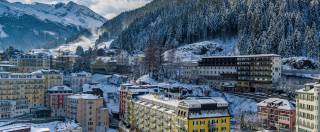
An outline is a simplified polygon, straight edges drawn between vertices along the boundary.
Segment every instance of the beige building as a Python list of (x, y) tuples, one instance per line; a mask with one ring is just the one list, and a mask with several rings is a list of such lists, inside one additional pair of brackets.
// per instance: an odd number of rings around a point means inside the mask
[(320, 91), (320, 83), (318, 82), (316, 83), (311, 83), (305, 84), (305, 88), (296, 91), (297, 94), (296, 99), (296, 125), (295, 127), (297, 132), (318, 132), (320, 128), (319, 124), (320, 120), (319, 117), (320, 111), (319, 107), (320, 103), (320, 97), (319, 99)]
[(104, 98), (89, 94), (73, 94), (75, 95), (68, 96), (66, 101), (66, 117), (75, 120), (80, 123), (81, 127), (83, 128), (82, 130), (86, 132), (102, 132), (107, 130), (109, 125), (108, 109), (103, 107), (103, 99)]
[(0, 100), (17, 100), (22, 102), (26, 102), (24, 103), (18, 104), (23, 106), (27, 105), (30, 107), (44, 106), (44, 99), (45, 93), (47, 90), (45, 84), (45, 79), (43, 75), (42, 74), (28, 73), (18, 73), (0, 72)]

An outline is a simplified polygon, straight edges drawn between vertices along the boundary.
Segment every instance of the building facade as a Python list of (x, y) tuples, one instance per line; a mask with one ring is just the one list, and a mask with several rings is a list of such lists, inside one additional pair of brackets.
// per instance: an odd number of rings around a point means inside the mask
[(295, 124), (296, 120), (295, 115), (296, 117), (295, 108), (295, 103), (289, 101), (285, 99), (273, 98), (269, 98), (257, 104), (258, 108), (258, 113), (259, 117), (262, 121), (262, 123), (263, 127), (269, 130), (275, 130), (283, 132), (290, 132), (295, 131)]
[(17, 66), (18, 71), (17, 72), (27, 73), (29, 72), (33, 72), (42, 69), (50, 69), (52, 58), (53, 57), (46, 54), (38, 53), (36, 54), (19, 54), (14, 56), (9, 59), (10, 64), (13, 65)]
[(64, 74), (57, 70), (40, 70), (33, 72), (36, 74), (42, 74), (44, 76), (45, 80), (45, 85), (47, 89), (51, 88), (55, 86), (62, 86), (63, 84)]
[(23, 105), (26, 103), (24, 102), (23, 102), (15, 100), (0, 100), (0, 119), (6, 119), (18, 117), (26, 114), (29, 113), (29, 110), (27, 105)]
[(220, 98), (205, 98), (199, 97), (183, 99), (183, 100), (174, 99), (170, 99), (161, 96), (150, 94), (138, 96), (138, 99), (134, 101), (133, 116), (133, 124), (131, 124), (131, 130), (142, 131), (161, 131), (184, 132), (215, 132), (213, 131), (222, 132), (230, 132), (230, 115), (228, 111), (228, 103), (224, 99)]
[(109, 124), (108, 109), (103, 107), (103, 99), (104, 98), (89, 94), (75, 94), (67, 97), (66, 106), (66, 117), (75, 120), (80, 123), (81, 126), (83, 131), (88, 132), (99, 132), (106, 131), (108, 128)]
[(91, 82), (92, 76), (92, 74), (87, 72), (83, 72), (85, 71), (77, 73), (72, 73), (70, 77), (70, 87), (73, 91), (74, 93), (78, 93), (83, 92), (83, 90), (82, 85)]
[(51, 116), (54, 117), (63, 117), (67, 114), (66, 113), (65, 109), (66, 101), (67, 96), (72, 95), (72, 89), (66, 86), (55, 86), (49, 89), (48, 89), (46, 97), (46, 106), (50, 108), (51, 110)]
[(318, 132), (319, 130), (319, 121), (320, 123), (319, 117), (320, 111), (319, 107), (320, 101), (319, 97), (320, 93), (320, 83), (318, 82), (316, 83), (311, 83), (305, 84), (304, 88), (301, 89), (296, 91), (296, 131), (299, 132)]
[[(47, 91), (45, 84), (45, 79), (43, 75), (42, 74), (28, 73), (17, 73), (1, 72), (0, 75), (0, 100), (16, 100), (22, 103), (18, 103), (23, 107), (26, 105), (29, 107), (45, 106), (44, 105), (45, 92)], [(23, 104), (24, 101), (26, 103), (24, 104)]]
[(255, 55), (233, 56), (224, 56), (206, 57), (201, 59), (198, 63), (198, 73), (197, 73), (199, 77), (207, 80), (212, 87), (216, 87), (226, 91), (245, 92), (267, 92), (270, 90), (278, 83), (281, 76), (281, 71), (280, 56), (272, 54), (263, 54), (259, 55)]
[(79, 56), (77, 55), (75, 55), (71, 53), (66, 52), (62, 52), (57, 55), (59, 56), (55, 56), (53, 59), (52, 64), (53, 69), (55, 69), (60, 70), (65, 72), (70, 73), (74, 70), (74, 66), (76, 62), (79, 58)]

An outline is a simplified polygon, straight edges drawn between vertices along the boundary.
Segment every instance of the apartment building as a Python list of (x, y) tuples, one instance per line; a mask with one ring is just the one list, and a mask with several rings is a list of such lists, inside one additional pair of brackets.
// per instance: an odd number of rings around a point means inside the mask
[(319, 117), (320, 111), (319, 107), (320, 101), (319, 94), (320, 96), (320, 82), (315, 82), (317, 83), (311, 83), (305, 84), (304, 88), (301, 89), (296, 91), (296, 131), (299, 132), (318, 132), (319, 130)]
[(158, 86), (148, 85), (136, 85), (124, 84), (126, 85), (121, 85), (120, 89), (120, 93), (119, 96), (120, 96), (119, 113), (120, 118), (125, 126), (128, 128), (130, 128), (130, 126), (133, 122), (133, 114), (132, 116), (133, 110), (133, 100), (137, 98), (138, 96), (143, 95), (150, 93), (153, 93), (157, 91)]
[(79, 123), (82, 128), (83, 131), (88, 132), (99, 132), (106, 131), (108, 128), (109, 124), (108, 109), (104, 107), (103, 103), (103, 99), (104, 98), (89, 94), (73, 94), (75, 95), (68, 96), (66, 102), (66, 117), (75, 120)]
[(181, 74), (183, 75), (181, 75), (184, 80), (184, 81), (189, 82), (198, 78), (199, 78), (198, 75), (198, 62), (194, 61), (188, 61), (190, 62), (185, 62), (180, 65), (182, 66), (181, 69), (182, 69)]
[(131, 130), (140, 131), (166, 131), (179, 132), (177, 131), (186, 132), (196, 132), (194, 131), (203, 132), (230, 132), (230, 115), (228, 109), (228, 103), (222, 98), (210, 98), (198, 97), (183, 99), (182, 100), (169, 98), (156, 94), (139, 95), (138, 99), (133, 101), (133, 122), (131, 126)]
[(62, 86), (63, 84), (64, 74), (57, 70), (47, 70), (41, 69), (43, 70), (39, 70), (32, 73), (39, 74), (40, 74), (44, 76), (45, 80), (45, 86), (47, 89), (51, 88), (55, 86)]
[(46, 54), (40, 53), (37, 53), (33, 54), (19, 54), (14, 56), (9, 59), (10, 64), (13, 65), (17, 66), (18, 71), (16, 72), (20, 72), (24, 73), (33, 72), (42, 69), (50, 69), (52, 58), (52, 56)]
[(71, 53), (66, 52), (62, 52), (57, 55), (59, 56), (55, 56), (53, 59), (52, 65), (53, 69), (55, 69), (63, 71), (69, 73), (73, 71), (74, 66), (76, 62), (79, 58), (79, 56), (77, 55), (75, 55)]
[(66, 86), (55, 86), (49, 89), (48, 89), (46, 97), (46, 106), (50, 108), (51, 110), (51, 116), (54, 117), (63, 117), (67, 114), (66, 113), (65, 109), (66, 101), (67, 96), (72, 95), (72, 89)]
[(14, 100), (0, 100), (0, 119), (5, 119), (12, 118), (24, 115), (28, 113), (29, 113), (28, 105), (24, 105), (27, 103), (23, 101), (25, 100), (20, 101)]
[(201, 78), (207, 79), (211, 86), (220, 88), (225, 91), (248, 92), (267, 92), (275, 86), (278, 82), (281, 76), (281, 64), (279, 55), (271, 54), (262, 54), (260, 55), (254, 55), (232, 56), (222, 56), (206, 57), (201, 59), (198, 63), (198, 76)]
[(0, 61), (0, 72), (17, 72), (18, 70), (17, 66), (15, 65), (10, 64), (10, 62), (8, 61)]
[(0, 100), (17, 100), (23, 102), (27, 103), (26, 104), (20, 103), (19, 104), (23, 106), (27, 105), (30, 107), (44, 106), (44, 99), (45, 93), (47, 90), (45, 84), (45, 79), (43, 75), (42, 74), (28, 73), (16, 73), (4, 72), (0, 72)]
[(257, 104), (258, 108), (258, 113), (259, 117), (262, 121), (262, 123), (263, 127), (269, 130), (275, 130), (283, 132), (290, 132), (295, 131), (295, 124), (296, 120), (295, 115), (296, 117), (295, 108), (295, 103), (285, 99), (275, 98), (269, 98)]
[(78, 93), (83, 92), (83, 90), (82, 85), (91, 82), (92, 76), (92, 74), (87, 72), (83, 72), (85, 71), (77, 73), (72, 73), (70, 77), (69, 76), (70, 80), (70, 87), (73, 91), (74, 93)]

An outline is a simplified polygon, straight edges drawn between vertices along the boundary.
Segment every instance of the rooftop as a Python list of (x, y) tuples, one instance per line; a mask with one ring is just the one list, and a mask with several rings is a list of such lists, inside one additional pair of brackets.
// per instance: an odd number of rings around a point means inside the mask
[(99, 99), (100, 97), (95, 95), (89, 94), (76, 94), (68, 96), (68, 98), (77, 99)]
[(178, 107), (180, 101), (179, 100), (166, 98), (167, 97), (156, 96), (152, 94), (147, 94), (145, 95), (139, 96), (140, 99), (151, 101), (158, 103), (164, 104), (170, 106), (174, 107)]
[(295, 103), (285, 99), (275, 98), (269, 98), (257, 104), (259, 106), (273, 106), (279, 108), (277, 109), (290, 110), (295, 110)]
[(184, 100), (182, 100), (183, 103), (187, 105), (188, 108), (201, 108), (201, 105), (208, 104), (217, 104), (218, 107), (224, 107), (228, 106), (228, 102), (224, 99), (220, 97), (208, 97), (204, 98), (198, 97), (194, 97), (196, 98), (188, 98)]
[(305, 87), (296, 91), (298, 93), (307, 93), (314, 94), (315, 90), (314, 91), (314, 87), (320, 88), (320, 83), (316, 82), (314, 83), (307, 83), (303, 86)]
[(56, 86), (49, 88), (48, 91), (72, 91), (72, 89), (67, 86)]

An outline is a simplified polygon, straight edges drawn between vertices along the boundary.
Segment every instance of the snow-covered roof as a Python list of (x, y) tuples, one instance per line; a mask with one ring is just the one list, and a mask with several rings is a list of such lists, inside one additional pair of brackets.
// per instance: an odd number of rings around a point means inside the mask
[(320, 83), (316, 83), (318, 82), (314, 83), (307, 83), (303, 86), (305, 87), (296, 91), (298, 93), (305, 93), (314, 94), (315, 92), (315, 87), (318, 88), (320, 88)]
[(249, 57), (247, 58), (252, 57), (282, 57), (280, 55), (274, 54), (257, 54), (255, 55), (245, 55), (231, 56), (217, 56), (203, 57), (204, 58), (246, 58)]
[(155, 95), (149, 94), (145, 94), (147, 95), (143, 95), (139, 96), (140, 99), (145, 100), (152, 101), (154, 102), (163, 104), (174, 107), (178, 107), (180, 101), (175, 99), (171, 99), (163, 97), (164, 98), (160, 97), (156, 97)]
[(257, 104), (259, 106), (265, 106), (263, 107), (267, 106), (276, 107), (279, 109), (288, 110), (295, 110), (295, 105), (294, 103), (290, 101), (285, 99), (275, 98), (269, 98)]
[(189, 118), (191, 119), (202, 118), (207, 118), (211, 117), (209, 118), (216, 117), (226, 117), (230, 116), (229, 111), (226, 109), (222, 110), (211, 110), (205, 111), (207, 110), (203, 110), (200, 112), (192, 112), (189, 114)]
[(67, 86), (55, 86), (53, 87), (48, 89), (48, 91), (72, 91), (72, 89)]
[(68, 131), (76, 129), (80, 129), (82, 128), (78, 125), (80, 124), (78, 124), (73, 121), (68, 121), (70, 122), (62, 122), (57, 124), (56, 129), (58, 131)]
[(100, 97), (95, 95), (89, 94), (76, 94), (68, 96), (68, 98), (77, 99), (99, 99)]
[(10, 125), (2, 127), (0, 127), (0, 131), (3, 132), (9, 132), (22, 130), (27, 129), (31, 129), (31, 126), (29, 125), (24, 125), (20, 124), (18, 125)]
[(92, 76), (92, 74), (88, 72), (83, 71), (76, 73), (72, 73), (71, 76), (84, 76), (88, 77)]
[(40, 69), (42, 70), (38, 70), (31, 73), (35, 73), (42, 74), (45, 73), (49, 73), (62, 74), (59, 70), (47, 69)]
[(204, 98), (198, 97), (200, 98), (190, 98), (180, 101), (184, 104), (189, 108), (201, 108), (201, 105), (208, 104), (217, 104), (218, 107), (226, 107), (228, 106), (228, 102), (224, 99), (220, 97), (216, 97)]

